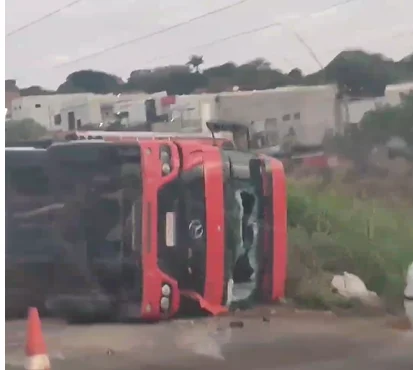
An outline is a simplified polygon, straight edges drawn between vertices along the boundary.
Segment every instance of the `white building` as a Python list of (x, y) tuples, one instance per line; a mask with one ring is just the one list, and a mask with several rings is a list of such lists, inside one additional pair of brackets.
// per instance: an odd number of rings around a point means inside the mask
[(385, 97), (372, 98), (356, 100), (349, 100), (344, 97), (341, 105), (343, 121), (346, 123), (359, 123), (363, 117), (366, 112), (377, 109), (383, 105), (385, 101)]
[(201, 122), (206, 120), (206, 116), (210, 119), (215, 119), (243, 123), (258, 131), (262, 129), (276, 131), (281, 138), (287, 134), (289, 130), (293, 127), (299, 141), (308, 145), (321, 143), (327, 130), (336, 131), (340, 121), (337, 117), (338, 107), (336, 96), (337, 89), (333, 84), (323, 86), (295, 86), (279, 88), (270, 90), (226, 92), (215, 94), (208, 94), (181, 96), (177, 96), (174, 104), (170, 105), (169, 109), (174, 121), (181, 121), (180, 125), (184, 127), (197, 125), (201, 129)]
[(22, 97), (12, 100), (12, 118), (16, 120), (27, 118), (31, 118), (42, 124), (49, 130), (73, 130), (88, 124), (112, 123), (120, 114), (123, 124), (134, 125), (146, 122), (149, 114), (160, 119), (153, 129), (160, 131), (205, 131), (204, 122), (210, 119), (239, 122), (249, 126), (254, 131), (272, 131), (281, 139), (293, 128), (299, 142), (309, 145), (321, 143), (327, 131), (343, 133), (345, 124), (360, 122), (364, 114), (368, 111), (387, 104), (396, 105), (400, 103), (403, 96), (413, 90), (413, 83), (387, 86), (384, 97), (354, 101), (337, 99), (337, 89), (335, 85), (313, 86), (293, 86), (261, 91), (239, 91), (210, 94), (187, 95), (167, 97), (166, 91), (150, 95), (142, 93), (112, 95), (114, 94), (100, 95), (90, 93), (78, 94), (34, 96)]
[(76, 97), (67, 103), (60, 109), (59, 113), (54, 116), (53, 127), (54, 130), (61, 130), (65, 131), (78, 129), (87, 124), (96, 124), (113, 122), (115, 118), (113, 110), (113, 104), (116, 102), (117, 98), (114, 94), (102, 95), (93, 94), (90, 96)]
[[(169, 105), (162, 107), (163, 113), (169, 116), (170, 123), (164, 129), (168, 131), (175, 130), (185, 130), (202, 131), (202, 122), (206, 120), (216, 118), (214, 115), (215, 111), (215, 100), (216, 94), (206, 94), (193, 94), (189, 95), (175, 96)], [(213, 113), (207, 117), (205, 117), (204, 107), (207, 106), (209, 110)], [(167, 128), (171, 126), (171, 129)]]
[(413, 93), (413, 83), (411, 82), (409, 83), (405, 83), (392, 85), (388, 85), (386, 88), (385, 93), (385, 103), (388, 104), (392, 105), (392, 106), (400, 104), (404, 95), (408, 95), (409, 93)]
[(46, 95), (21, 97), (13, 100), (12, 105), (12, 119), (19, 120), (27, 118), (31, 118), (38, 122), (51, 131), (64, 131), (77, 129), (87, 124), (104, 124), (112, 122), (116, 119), (116, 113), (126, 113), (132, 123), (146, 121), (145, 108), (145, 100), (154, 97), (156, 102), (157, 109), (161, 110), (160, 103), (160, 97), (166, 96), (166, 92), (163, 92), (150, 95), (142, 93), (134, 94), (120, 94), (116, 95), (112, 94), (102, 95), (90, 93)]
[(295, 86), (285, 87), (269, 90), (226, 93), (219, 94), (216, 99), (215, 114), (218, 119), (249, 123), (254, 122), (260, 122), (265, 130), (277, 131), (280, 138), (284, 137), (293, 128), (299, 142), (309, 145), (321, 143), (327, 130), (334, 131), (338, 130), (337, 113), (337, 90), (335, 85), (326, 85), (322, 86)]
[(74, 99), (83, 98), (94, 94), (89, 93), (85, 93), (83, 94), (63, 94), (49, 95), (29, 96), (19, 97), (12, 100), (12, 110), (11, 114), (13, 120), (18, 120), (30, 118), (41, 124), (49, 130), (55, 129), (54, 118), (66, 104), (68, 104)]
[(342, 111), (343, 121), (347, 123), (359, 123), (365, 114), (369, 111), (374, 110), (387, 105), (394, 106), (399, 105), (402, 101), (403, 95), (413, 92), (413, 83), (404, 83), (402, 84), (388, 85), (385, 91), (384, 97), (370, 98), (350, 101), (344, 98), (342, 102)]
[(131, 94), (122, 94), (117, 96), (117, 99), (113, 106), (113, 112), (118, 115), (122, 115), (122, 123), (126, 125), (134, 125), (146, 123), (147, 119), (147, 101), (153, 99), (153, 107), (155, 112), (158, 116), (163, 113), (162, 104), (162, 98), (166, 97), (167, 95), (166, 91), (155, 93), (150, 95), (145, 93)]

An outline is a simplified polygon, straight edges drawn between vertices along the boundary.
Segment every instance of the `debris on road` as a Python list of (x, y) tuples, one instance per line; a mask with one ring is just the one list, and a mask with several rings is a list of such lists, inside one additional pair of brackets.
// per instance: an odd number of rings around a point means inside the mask
[(382, 303), (380, 299), (376, 293), (368, 290), (364, 282), (356, 275), (344, 271), (343, 275), (335, 275), (332, 280), (331, 284), (334, 291), (338, 293), (341, 296), (348, 299), (357, 299), (363, 304), (370, 307), (381, 307)]
[(242, 321), (232, 321), (231, 323), (230, 321), (229, 327), (232, 328), (243, 328), (244, 326), (244, 322)]

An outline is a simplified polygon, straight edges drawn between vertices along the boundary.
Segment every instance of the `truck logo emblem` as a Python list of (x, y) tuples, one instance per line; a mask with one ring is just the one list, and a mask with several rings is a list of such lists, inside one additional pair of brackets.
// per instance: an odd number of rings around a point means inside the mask
[(189, 228), (189, 233), (190, 237), (194, 240), (200, 239), (203, 235), (204, 233), (204, 229), (202, 224), (200, 220), (192, 220), (189, 224), (188, 230)]

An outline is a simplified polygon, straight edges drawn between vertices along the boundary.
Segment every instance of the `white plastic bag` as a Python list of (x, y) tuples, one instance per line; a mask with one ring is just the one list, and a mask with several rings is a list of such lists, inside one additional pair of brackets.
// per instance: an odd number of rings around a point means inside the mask
[(413, 328), (413, 262), (409, 267), (406, 280), (406, 287), (404, 292), (405, 298), (405, 308), (406, 314), (411, 323), (411, 324)]
[(344, 275), (335, 275), (332, 280), (331, 284), (333, 289), (337, 290), (338, 294), (346, 298), (351, 299), (358, 299), (365, 304), (372, 306), (378, 306), (380, 302), (379, 298), (376, 293), (368, 290), (365, 284), (359, 277), (355, 275), (350, 273), (344, 272)]
[(361, 298), (373, 295), (377, 295), (373, 292), (370, 292), (367, 288), (365, 284), (359, 277), (355, 275), (350, 273), (344, 272), (344, 275), (335, 275), (331, 283), (333, 288), (335, 288), (340, 295), (347, 298)]

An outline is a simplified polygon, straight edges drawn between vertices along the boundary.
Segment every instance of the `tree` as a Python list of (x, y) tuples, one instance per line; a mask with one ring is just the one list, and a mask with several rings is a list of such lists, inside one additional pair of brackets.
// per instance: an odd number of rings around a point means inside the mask
[(293, 68), (288, 74), (288, 76), (292, 78), (294, 80), (298, 82), (302, 82), (303, 78), (303, 73), (301, 69), (297, 68)]
[(55, 94), (55, 91), (45, 89), (40, 86), (31, 86), (29, 87), (20, 89), (20, 96), (25, 96), (44, 95), (50, 95)]
[(374, 110), (366, 113), (360, 123), (360, 135), (367, 140), (367, 139), (373, 144), (385, 144), (391, 137), (398, 137), (403, 139), (408, 145), (413, 146), (413, 93), (411, 93), (403, 98), (401, 104), (397, 106), (387, 106), (380, 109)]
[(208, 69), (204, 70), (203, 74), (209, 78), (232, 78), (235, 74), (237, 67), (235, 63), (231, 62), (228, 62), (221, 65), (212, 67)]
[[(350, 125), (344, 136), (335, 137), (336, 144), (342, 153), (352, 159), (355, 165), (355, 172), (359, 175), (365, 175), (369, 169), (368, 160), (373, 148), (379, 146), (388, 148), (389, 155), (405, 156), (411, 160), (413, 157), (413, 93), (404, 98), (401, 104), (397, 106), (387, 106), (367, 112), (363, 117), (359, 125)], [(406, 143), (401, 146), (400, 143)]]
[(93, 93), (100, 94), (116, 93), (120, 91), (123, 84), (122, 79), (114, 75), (108, 74), (104, 72), (91, 70), (81, 70), (68, 75), (65, 82), (58, 87), (57, 93), (64, 93), (89, 92)]
[(271, 63), (264, 58), (256, 58), (245, 64), (244, 66), (250, 66), (255, 69), (260, 70), (271, 70)]
[(290, 77), (275, 69), (270, 69), (262, 68), (262, 64), (258, 64), (249, 62), (238, 67), (232, 80), (232, 85), (239, 86), (241, 90), (259, 90), (270, 89), (288, 85), (293, 85), (294, 81)]
[(237, 70), (237, 66), (232, 62), (228, 62), (221, 65), (212, 67), (204, 70), (202, 75), (206, 78), (206, 87), (208, 92), (214, 92), (218, 93), (223, 91), (232, 90), (234, 82), (233, 81)]
[(197, 73), (199, 73), (199, 69), (202, 64), (204, 63), (203, 56), (196, 55), (192, 55), (187, 63), (187, 65), (191, 66), (195, 71)]
[(171, 66), (159, 67), (149, 71), (133, 71), (127, 83), (124, 87), (125, 90), (132, 91), (144, 91), (148, 93), (152, 93), (162, 91), (167, 91), (167, 93), (173, 95), (190, 94), (197, 90), (197, 89), (206, 87), (208, 78), (200, 73), (191, 73), (188, 65), (177, 65)]
[(337, 83), (339, 89), (341, 94), (345, 94), (351, 97), (357, 98), (383, 96), (387, 84), (400, 82), (413, 77), (413, 70), (409, 72), (405, 64), (401, 64), (401, 62), (395, 62), (379, 54), (370, 54), (360, 50), (342, 51), (323, 69), (304, 78), (307, 85), (314, 85), (326, 83)]
[(195, 90), (206, 87), (207, 83), (207, 78), (203, 74), (199, 73), (185, 73), (175, 72), (170, 74), (167, 80), (166, 85), (166, 90), (168, 94), (173, 95), (184, 95), (193, 93)]
[(28, 140), (35, 140), (40, 138), (46, 134), (47, 132), (46, 128), (32, 119), (24, 119), (19, 121), (13, 120), (7, 121), (5, 125), (5, 138), (7, 142), (23, 141)]
[[(118, 77), (101, 71), (83, 70), (72, 73), (58, 89), (58, 93), (90, 92), (103, 94), (136, 91), (151, 93), (167, 90), (170, 94), (193, 93), (200, 89), (207, 92), (232, 91), (234, 86), (238, 86), (242, 90), (259, 90), (279, 87), (289, 85), (317, 85), (329, 83), (338, 85), (340, 94), (355, 98), (382, 96), (388, 84), (413, 80), (413, 54), (407, 56), (399, 61), (394, 61), (379, 54), (370, 54), (361, 50), (348, 50), (340, 53), (324, 68), (312, 74), (305, 76), (299, 68), (293, 68), (289, 73), (285, 73), (271, 66), (270, 62), (261, 56), (239, 66), (230, 61), (226, 63), (200, 71), (200, 67), (205, 62), (202, 55), (191, 55), (187, 64), (159, 66), (153, 69), (137, 69), (132, 72), (126, 84)], [(55, 93), (35, 86), (23, 91), (23, 94), (33, 95)]]

